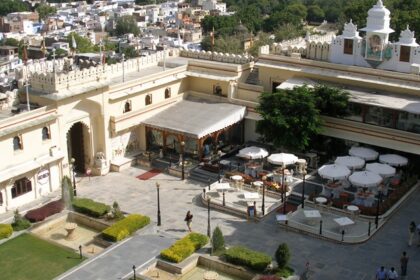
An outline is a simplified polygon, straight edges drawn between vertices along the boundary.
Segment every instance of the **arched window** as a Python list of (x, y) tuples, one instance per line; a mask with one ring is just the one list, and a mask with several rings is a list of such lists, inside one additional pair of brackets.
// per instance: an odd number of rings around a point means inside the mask
[(171, 88), (166, 88), (165, 91), (165, 99), (167, 99), (171, 97)]
[(15, 198), (22, 195), (32, 191), (32, 188), (31, 181), (27, 178), (26, 177), (15, 181), (14, 185), (11, 190), (12, 196), (12, 198)]
[(21, 137), (22, 136), (15, 136), (13, 139), (13, 148), (15, 151), (20, 150), (24, 149), (23, 148)]
[(131, 105), (131, 101), (126, 101), (125, 106), (124, 104), (124, 109), (123, 113), (126, 113), (131, 111), (132, 109)]
[(152, 96), (153, 95), (149, 94), (145, 97), (145, 104), (146, 106), (152, 104)]
[(0, 193), (0, 206), (4, 205), (3, 204), (3, 196), (1, 191)]
[(50, 135), (49, 128), (47, 127), (43, 127), (42, 130), (42, 140), (45, 140), (43, 141), (50, 139)]

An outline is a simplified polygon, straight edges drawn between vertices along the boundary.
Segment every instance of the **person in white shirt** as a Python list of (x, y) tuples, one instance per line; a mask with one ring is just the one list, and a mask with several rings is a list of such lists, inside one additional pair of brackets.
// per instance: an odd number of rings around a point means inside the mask
[(398, 279), (398, 275), (394, 268), (395, 267), (391, 267), (391, 268), (388, 272), (388, 276), (387, 274), (388, 280), (396, 280)]

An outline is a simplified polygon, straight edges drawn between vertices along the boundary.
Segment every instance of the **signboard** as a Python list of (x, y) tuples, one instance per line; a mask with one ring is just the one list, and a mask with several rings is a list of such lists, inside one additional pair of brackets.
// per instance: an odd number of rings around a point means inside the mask
[(42, 185), (46, 184), (47, 182), (48, 184), (49, 178), (49, 170), (45, 169), (40, 171), (39, 171), (37, 175), (37, 182)]

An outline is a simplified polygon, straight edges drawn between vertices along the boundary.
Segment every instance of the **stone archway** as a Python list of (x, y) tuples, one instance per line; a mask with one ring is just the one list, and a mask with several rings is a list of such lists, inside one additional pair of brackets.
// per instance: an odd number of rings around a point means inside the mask
[(76, 172), (85, 173), (88, 159), (90, 145), (90, 141), (89, 130), (88, 126), (80, 121), (73, 124), (67, 133), (67, 142), (68, 154), (69, 162), (73, 157), (75, 161), (75, 168)]

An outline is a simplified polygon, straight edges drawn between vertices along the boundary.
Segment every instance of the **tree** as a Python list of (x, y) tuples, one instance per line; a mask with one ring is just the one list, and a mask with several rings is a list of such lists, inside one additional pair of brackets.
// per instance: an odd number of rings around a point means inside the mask
[(212, 237), (212, 244), (213, 252), (217, 252), (221, 251), (225, 249), (225, 243), (223, 234), (220, 228), (218, 226), (214, 229)]
[[(67, 56), (68, 56), (68, 51), (64, 49), (59, 48), (57, 49), (56, 49), (55, 53), (55, 57), (58, 58), (63, 58)], [(48, 59), (50, 60), (54, 58), (53, 56), (53, 52), (52, 51), (48, 53)]]
[(321, 22), (324, 20), (325, 16), (325, 12), (317, 5), (312, 5), (308, 7), (307, 12), (307, 20), (311, 22)]
[(136, 49), (132, 46), (127, 46), (129, 47), (124, 48), (123, 52), (125, 56), (126, 59), (133, 58), (137, 57), (137, 53)]
[(116, 27), (115, 31), (118, 36), (124, 35), (127, 34), (134, 34), (134, 36), (138, 36), (140, 34), (140, 30), (138, 26), (136, 21), (133, 16), (130, 16), (126, 15), (128, 16), (123, 16), (117, 19)]
[(288, 247), (287, 244), (283, 243), (279, 245), (275, 253), (275, 257), (279, 268), (285, 268), (288, 264), (290, 260), (291, 255)]
[(44, 21), (51, 15), (55, 14), (57, 11), (57, 9), (55, 7), (51, 6), (48, 4), (40, 4), (36, 9), (39, 15), (39, 19)]
[[(224, 37), (216, 38), (215, 40), (214, 47), (214, 51), (218, 52), (229, 53), (237, 54), (241, 54), (244, 52), (243, 49), (243, 45), (241, 45), (241, 40), (235, 37), (236, 36), (231, 36), (229, 37)], [(210, 36), (205, 36), (202, 41), (201, 44), (202, 49), (206, 51), (210, 51), (211, 49), (211, 41)]]
[(94, 46), (88, 37), (83, 37), (74, 32), (71, 32), (67, 37), (67, 41), (69, 44), (71, 48), (72, 44), (72, 38), (74, 37), (77, 46), (76, 48), (77, 52), (84, 53), (89, 52), (93, 52), (94, 50)]
[(62, 180), (62, 199), (64, 202), (65, 207), (68, 208), (70, 207), (74, 196), (74, 192), (72, 183), (71, 179), (67, 176), (64, 176)]
[(316, 103), (321, 115), (324, 115), (334, 117), (340, 117), (344, 116), (348, 114), (348, 109), (349, 93), (338, 88), (324, 85), (318, 85), (313, 89), (313, 93), (316, 98)]
[(20, 43), (17, 39), (11, 38), (7, 38), (1, 41), (2, 46), (3, 45), (8, 46), (19, 47)]
[(322, 121), (320, 117), (319, 111), (316, 107), (316, 100), (310, 89), (306, 86), (285, 89), (272, 93), (262, 93), (260, 97), (260, 103), (256, 110), (261, 114), (262, 120), (258, 121), (256, 131), (261, 134), (264, 141), (271, 142), (276, 146), (284, 147), (293, 150), (304, 151), (309, 146), (311, 138), (315, 135), (319, 134), (321, 130)]
[(28, 7), (23, 1), (19, 0), (1, 0), (0, 3), (0, 16), (5, 16), (10, 13), (15, 12), (21, 12), (30, 10), (28, 8)]

